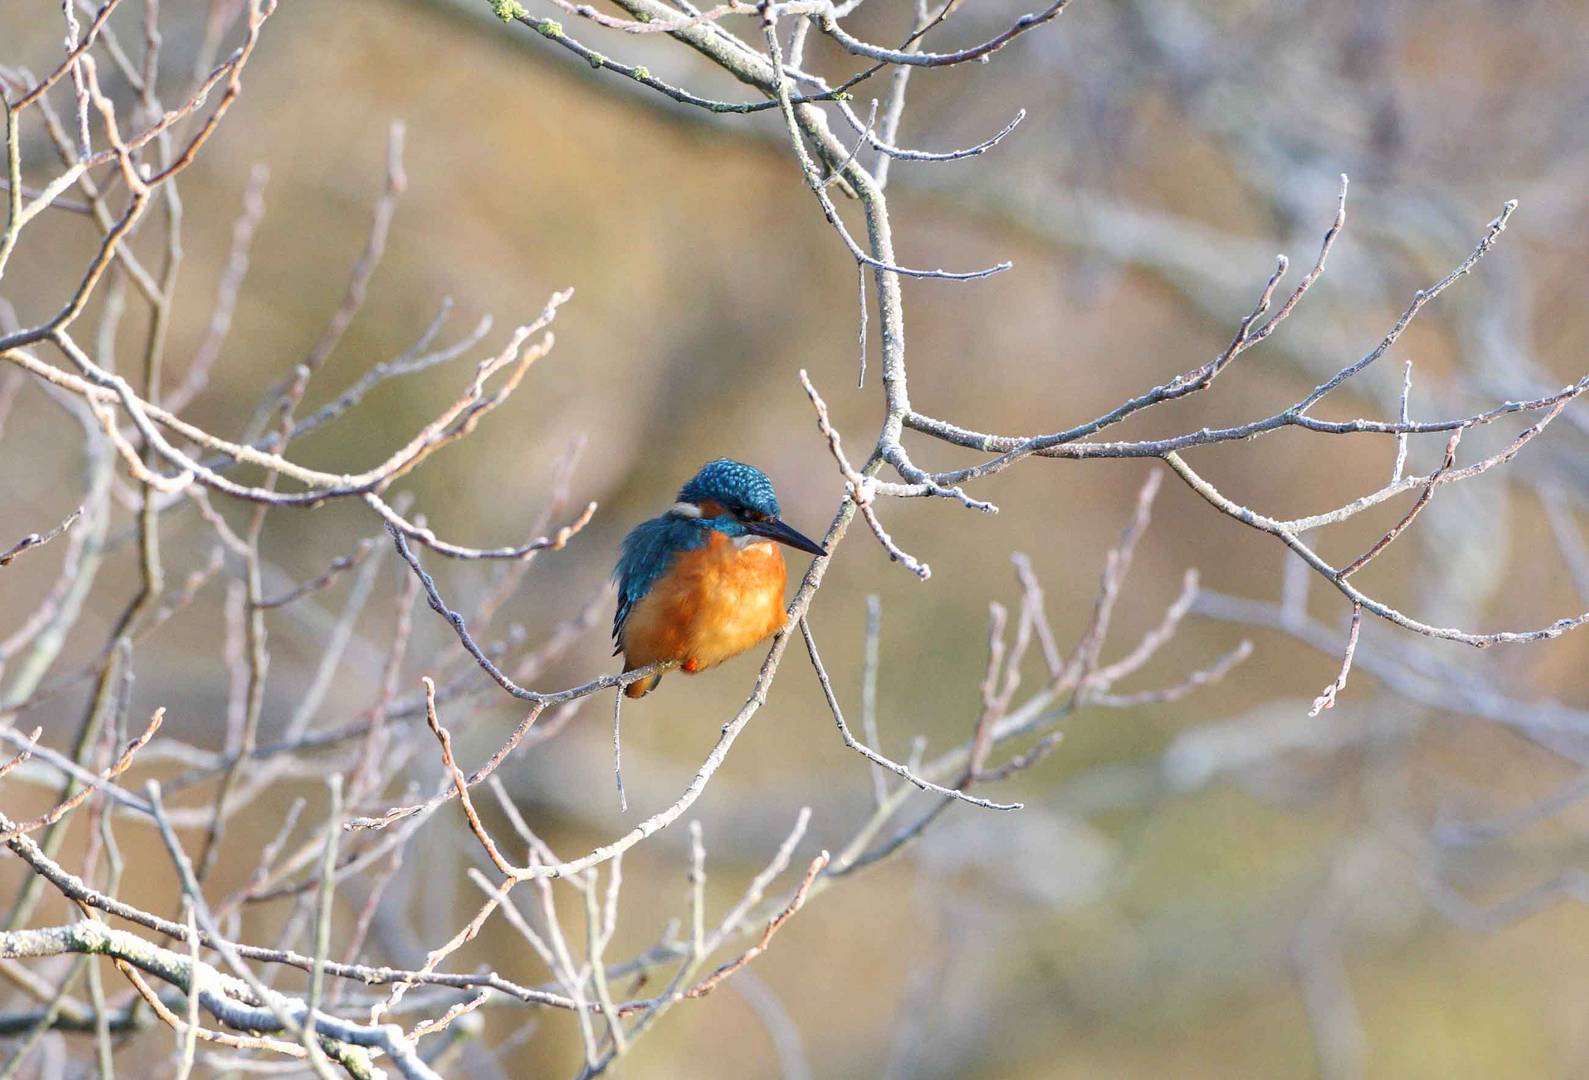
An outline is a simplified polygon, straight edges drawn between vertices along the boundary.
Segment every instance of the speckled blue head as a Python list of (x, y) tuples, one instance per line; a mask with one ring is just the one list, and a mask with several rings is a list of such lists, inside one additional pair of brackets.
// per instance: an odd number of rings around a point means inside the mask
[(707, 463), (680, 489), (679, 501), (697, 505), (706, 502), (715, 502), (728, 511), (746, 510), (770, 518), (778, 518), (780, 509), (771, 481), (763, 472), (751, 466), (725, 458)]

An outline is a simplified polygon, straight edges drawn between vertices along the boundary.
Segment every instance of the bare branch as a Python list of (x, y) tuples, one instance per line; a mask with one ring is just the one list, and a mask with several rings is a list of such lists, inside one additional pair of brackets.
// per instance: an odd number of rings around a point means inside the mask
[(45, 545), (68, 530), (82, 516), (83, 508), (79, 506), (59, 524), (44, 534), (30, 533), (0, 554), (0, 566), (7, 566), (24, 552)]

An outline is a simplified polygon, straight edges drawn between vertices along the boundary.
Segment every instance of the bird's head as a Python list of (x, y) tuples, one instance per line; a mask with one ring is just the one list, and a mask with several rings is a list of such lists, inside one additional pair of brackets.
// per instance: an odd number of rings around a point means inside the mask
[(737, 540), (753, 541), (759, 539), (773, 540), (813, 554), (826, 555), (825, 548), (781, 521), (779, 504), (772, 484), (766, 475), (754, 467), (726, 458), (707, 463), (679, 490), (678, 501), (670, 511), (677, 516), (694, 519)]

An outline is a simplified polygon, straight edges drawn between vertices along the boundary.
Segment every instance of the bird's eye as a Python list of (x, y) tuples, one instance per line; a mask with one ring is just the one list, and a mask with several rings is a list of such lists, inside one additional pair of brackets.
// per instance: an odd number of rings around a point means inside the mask
[(752, 512), (749, 508), (742, 506), (734, 508), (732, 512), (736, 519), (742, 521), (746, 521), (752, 519)]

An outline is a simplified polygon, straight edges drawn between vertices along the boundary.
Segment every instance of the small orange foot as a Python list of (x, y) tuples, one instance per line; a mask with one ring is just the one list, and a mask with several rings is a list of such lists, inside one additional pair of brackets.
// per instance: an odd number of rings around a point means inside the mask
[(697, 673), (704, 668), (697, 659), (692, 658), (686, 660), (682, 667), (684, 672), (692, 674)]

